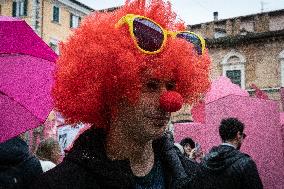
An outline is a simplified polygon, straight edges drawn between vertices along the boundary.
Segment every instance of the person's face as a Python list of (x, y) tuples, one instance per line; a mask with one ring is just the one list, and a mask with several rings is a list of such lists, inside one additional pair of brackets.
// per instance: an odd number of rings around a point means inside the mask
[(191, 146), (188, 144), (187, 143), (184, 147), (185, 154), (188, 156), (190, 156), (190, 154), (192, 150)]
[(246, 137), (246, 135), (247, 134), (238, 132), (237, 137), (238, 141), (237, 139), (237, 148), (239, 151), (241, 147), (243, 142)]
[(170, 118), (170, 113), (163, 110), (160, 107), (159, 101), (161, 94), (167, 90), (173, 90), (176, 84), (172, 81), (166, 80), (162, 80), (151, 78), (148, 79), (144, 79), (142, 83), (142, 90), (141, 95), (137, 104), (133, 105), (128, 103), (124, 103), (120, 108), (119, 115), (123, 121), (124, 129), (126, 129), (129, 136), (139, 141), (146, 141), (160, 137), (164, 133)]

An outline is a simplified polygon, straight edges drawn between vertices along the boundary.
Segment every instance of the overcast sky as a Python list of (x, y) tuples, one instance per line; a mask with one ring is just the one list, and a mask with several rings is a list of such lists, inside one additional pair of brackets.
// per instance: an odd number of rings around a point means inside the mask
[[(261, 11), (261, 4), (263, 4), (263, 10), (264, 12), (273, 10), (284, 9), (284, 0), (169, 0), (173, 5), (174, 10), (176, 11), (180, 18), (186, 22), (186, 24), (195, 24), (207, 22), (213, 20), (213, 12), (218, 10), (219, 14), (219, 19), (223, 19), (228, 18), (258, 13), (262, 12)], [(96, 10), (108, 8), (118, 6), (124, 4), (124, 0), (77, 0)]]

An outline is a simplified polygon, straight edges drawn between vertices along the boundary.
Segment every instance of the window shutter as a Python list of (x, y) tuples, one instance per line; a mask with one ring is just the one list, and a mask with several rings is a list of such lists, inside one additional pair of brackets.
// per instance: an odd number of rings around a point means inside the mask
[(52, 14), (53, 19), (51, 20), (55, 21), (55, 19), (56, 9), (55, 11), (56, 7), (54, 5), (53, 8), (53, 16)]
[(17, 5), (17, 3), (13, 1), (12, 8), (12, 16), (15, 17), (16, 17)]
[(70, 13), (70, 28), (73, 28), (73, 15), (74, 14)]
[(78, 26), (80, 26), (81, 22), (81, 17), (79, 17)]
[(22, 15), (27, 16), (27, 10), (28, 4), (28, 0), (24, 0), (24, 14)]

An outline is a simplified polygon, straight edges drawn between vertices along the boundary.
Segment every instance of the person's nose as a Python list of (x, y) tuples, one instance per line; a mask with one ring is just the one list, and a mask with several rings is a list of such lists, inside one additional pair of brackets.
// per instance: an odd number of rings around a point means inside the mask
[(169, 91), (165, 90), (161, 95), (159, 100), (160, 106), (160, 108), (167, 112), (175, 112), (181, 109), (181, 108), (183, 104), (183, 98), (178, 92), (174, 91)]

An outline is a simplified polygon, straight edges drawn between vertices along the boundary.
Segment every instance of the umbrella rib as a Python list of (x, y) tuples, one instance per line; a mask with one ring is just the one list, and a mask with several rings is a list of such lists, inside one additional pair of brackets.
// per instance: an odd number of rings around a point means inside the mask
[(40, 120), (41, 123), (42, 121), (41, 122), (42, 119), (33, 114), (30, 110), (20, 103), (18, 102), (13, 98), (9, 96), (2, 91), (0, 91), (0, 95), (1, 94), (8, 97), (9, 98), (14, 101), (29, 112), (29, 113), (37, 119)]

